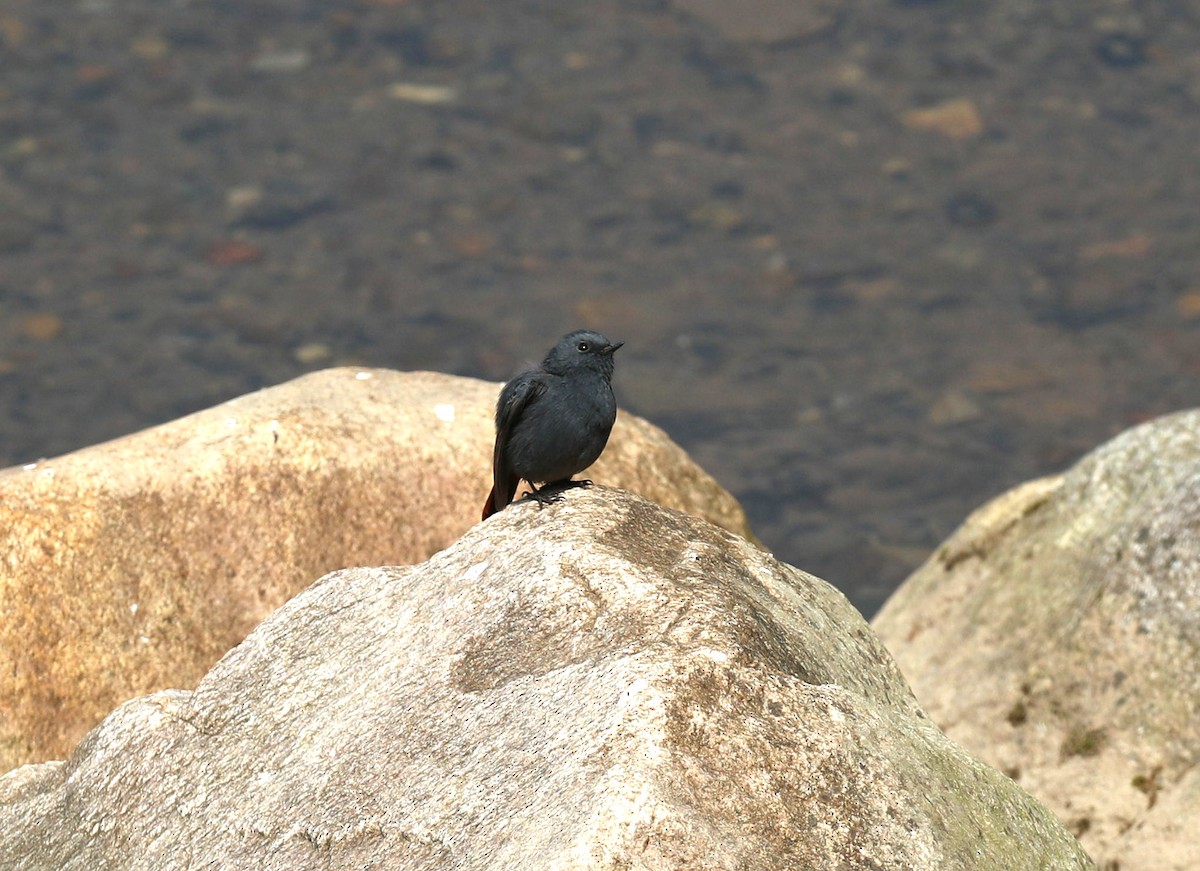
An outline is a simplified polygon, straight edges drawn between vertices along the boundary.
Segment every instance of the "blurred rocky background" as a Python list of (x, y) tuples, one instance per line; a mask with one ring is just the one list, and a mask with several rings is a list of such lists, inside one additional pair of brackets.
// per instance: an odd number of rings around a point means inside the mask
[(0, 465), (26, 463), (139, 429), (318, 368), (356, 364), (505, 378), (567, 329), (588, 324), (624, 341), (615, 382), (621, 405), (662, 426), (744, 503), (755, 531), (779, 557), (836, 583), (867, 613), (977, 504), (1021, 481), (1061, 469), (1118, 431), (1155, 414), (1200, 403), (1200, 180), (1195, 171), (1200, 125), (1200, 12), (1178, 2), (889, 0), (719, 3), (708, 0), (483, 3), (478, 0), (212, 0), (5, 0), (0, 18)]

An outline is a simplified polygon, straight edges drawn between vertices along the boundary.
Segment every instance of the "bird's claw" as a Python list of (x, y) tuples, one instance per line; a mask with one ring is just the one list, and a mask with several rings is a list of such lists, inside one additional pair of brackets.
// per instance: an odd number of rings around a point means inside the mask
[(558, 489), (552, 489), (545, 486), (541, 488), (532, 490), (528, 495), (531, 498), (538, 504), (539, 510), (547, 504), (562, 501), (563, 497), (562, 491)]
[(586, 479), (553, 482), (544, 484), (539, 488), (532, 488), (527, 495), (538, 503), (539, 511), (544, 505), (563, 501), (565, 491), (578, 487), (589, 487), (593, 485), (593, 481)]

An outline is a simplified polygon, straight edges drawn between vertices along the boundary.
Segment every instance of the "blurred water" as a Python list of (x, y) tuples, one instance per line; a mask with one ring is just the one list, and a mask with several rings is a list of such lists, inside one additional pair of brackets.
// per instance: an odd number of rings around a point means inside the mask
[(17, 463), (110, 438), (336, 362), (428, 369), (502, 379), (568, 329), (587, 324), (624, 341), (615, 382), (622, 405), (662, 425), (745, 503), (757, 532), (780, 557), (836, 583), (867, 613), (975, 506), (1018, 481), (1057, 470), (1129, 424), (1200, 400), (1199, 174), (1200, 16), (1180, 3), (875, 2), (523, 2), (228, 2), (185, 4), (114, 2), (4, 3), (0, 19), (0, 464)]

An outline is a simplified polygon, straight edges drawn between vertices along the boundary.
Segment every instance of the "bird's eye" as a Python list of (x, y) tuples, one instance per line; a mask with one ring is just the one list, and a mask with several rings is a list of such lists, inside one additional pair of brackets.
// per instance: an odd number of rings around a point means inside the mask
[(577, 350), (580, 352), (586, 352), (590, 350), (590, 346), (588, 342), (582, 341), (577, 344)]

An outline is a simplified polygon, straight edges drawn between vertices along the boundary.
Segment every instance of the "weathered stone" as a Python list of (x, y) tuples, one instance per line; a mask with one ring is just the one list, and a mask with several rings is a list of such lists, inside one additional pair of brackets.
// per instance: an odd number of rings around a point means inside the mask
[[(157, 689), (192, 686), (214, 662), (273, 610), (320, 573), (350, 565), (418, 563), (452, 542), (477, 521), (489, 488), (496, 384), (438, 374), (336, 369), (307, 376), (146, 431), (29, 467), (0, 471), (0, 770), (63, 754), (119, 702)], [(702, 516), (739, 533), (748, 534), (744, 516), (736, 501), (655, 426), (623, 413), (593, 477)]]
[(126, 703), (89, 735), (66, 762), (24, 767), (0, 779), (0, 853), (17, 869), (164, 870), (191, 868), (592, 869), (1083, 869), (1092, 867), (1072, 837), (1025, 792), (948, 741), (923, 715), (883, 646), (837, 590), (711, 525), (614, 489), (567, 491), (564, 501), (541, 509), (529, 502), (506, 509), (421, 566), (339, 570), (293, 598), (220, 661), (193, 692), (167, 691)]
[(1200, 831), (1200, 654), (1200, 411), (1189, 411), (1134, 428), (1093, 452), (1064, 475), (1030, 482), (977, 511), (891, 599), (874, 622), (930, 714), (955, 740), (1012, 776), (1059, 815), (1102, 867), (1133, 871), (1193, 871), (1198, 865), (1197, 835)]

